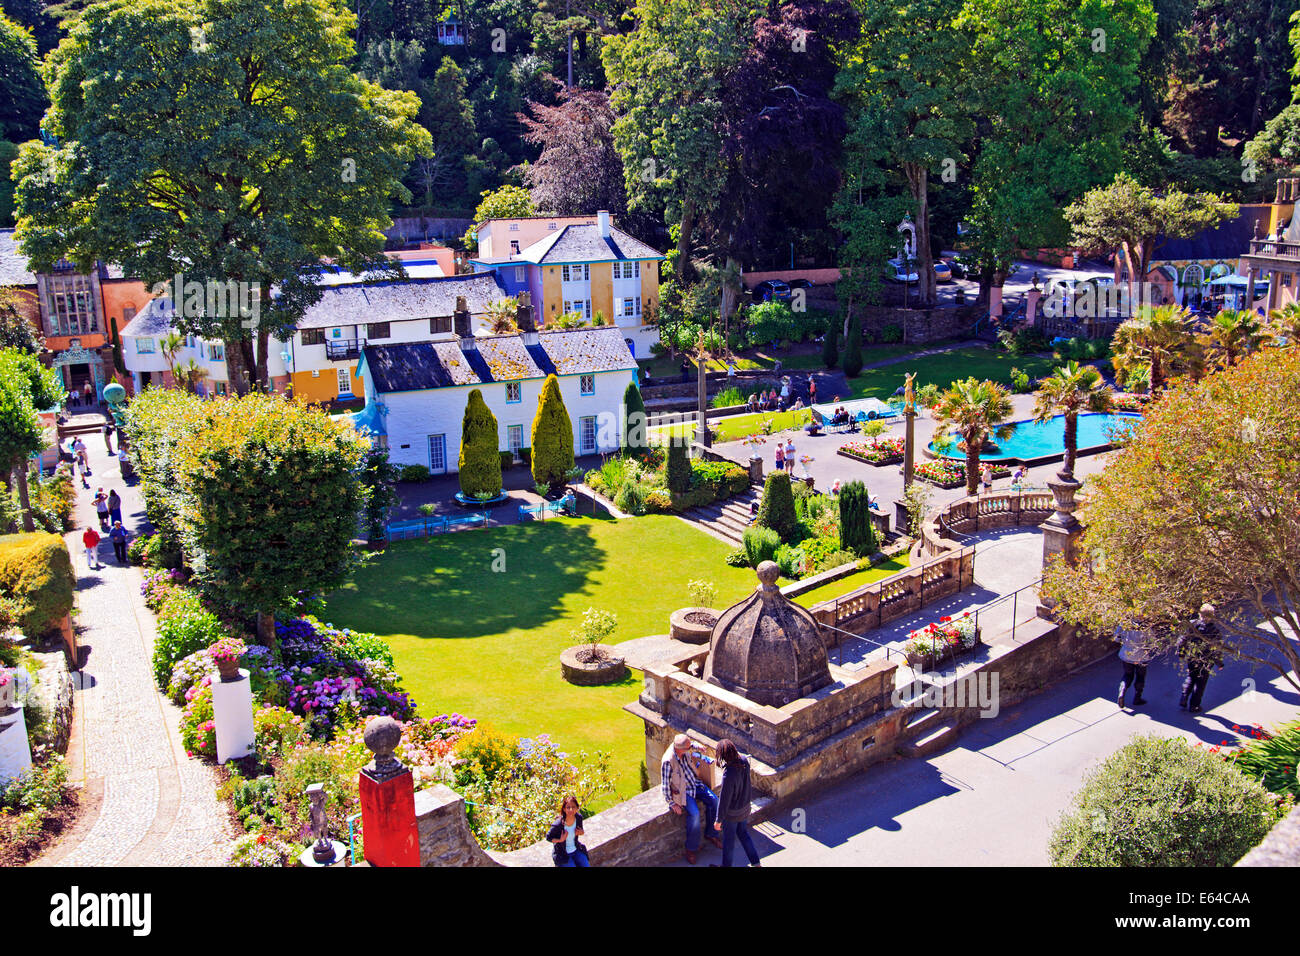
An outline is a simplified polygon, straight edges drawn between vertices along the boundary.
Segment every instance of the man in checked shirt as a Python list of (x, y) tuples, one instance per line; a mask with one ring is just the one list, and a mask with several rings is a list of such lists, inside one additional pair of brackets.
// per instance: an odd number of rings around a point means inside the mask
[[(721, 840), (712, 834), (718, 806), (717, 798), (710, 788), (699, 780), (696, 772), (701, 763), (712, 764), (711, 759), (691, 750), (691, 740), (683, 733), (675, 737), (672, 747), (665, 753), (661, 763), (662, 792), (671, 811), (676, 815), (687, 814), (687, 834), (685, 858), (692, 865), (696, 863), (696, 852), (700, 847), (702, 833), (708, 834), (707, 839), (718, 848), (722, 848)], [(697, 800), (705, 803), (705, 819), (702, 828)]]

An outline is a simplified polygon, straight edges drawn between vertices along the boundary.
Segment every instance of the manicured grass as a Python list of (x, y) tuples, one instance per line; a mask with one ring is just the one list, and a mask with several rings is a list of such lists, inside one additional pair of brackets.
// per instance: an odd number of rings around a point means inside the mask
[(797, 596), (794, 600), (805, 607), (810, 607), (821, 602), (842, 596), (863, 586), (893, 575), (909, 566), (909, 555), (906, 553), (870, 568), (862, 570)]
[(916, 388), (933, 382), (944, 389), (954, 381), (973, 376), (978, 379), (990, 379), (1005, 385), (1010, 382), (1010, 369), (1015, 366), (1036, 381), (1061, 363), (1049, 356), (1011, 356), (1007, 353), (986, 348), (972, 347), (941, 353), (910, 361), (903, 361), (878, 369), (867, 370), (849, 382), (853, 398), (868, 398), (887, 399), (904, 384), (904, 375), (909, 372), (916, 372)]
[(717, 588), (719, 608), (729, 606), (756, 586), (753, 570), (726, 566), (727, 545), (670, 516), (647, 516), (633, 520), (558, 519), (486, 530), (470, 530), (392, 544), (329, 599), (325, 618), (334, 624), (377, 633), (391, 646), (398, 669), (425, 717), (456, 710), (519, 737), (549, 733), (566, 751), (611, 751), (618, 793), (595, 802), (596, 810), (639, 792), (639, 766), (644, 757), (643, 723), (620, 709), (638, 696), (641, 684), (639, 671), (620, 684), (589, 688), (570, 685), (560, 677), (559, 653), (576, 642), (572, 635), (588, 606), (616, 613), (619, 627), (608, 644), (667, 632), (670, 613), (691, 603), (685, 586), (692, 579), (708, 580)]
[[(715, 435), (714, 441), (718, 443), (734, 441), (762, 431), (763, 422), (771, 420), (771, 434), (775, 435), (788, 429), (801, 428), (810, 421), (811, 412), (807, 409), (782, 412), (765, 412), (739, 415), (709, 420)], [(651, 429), (651, 436), (658, 438), (694, 434), (696, 427), (695, 422), (691, 422)]]

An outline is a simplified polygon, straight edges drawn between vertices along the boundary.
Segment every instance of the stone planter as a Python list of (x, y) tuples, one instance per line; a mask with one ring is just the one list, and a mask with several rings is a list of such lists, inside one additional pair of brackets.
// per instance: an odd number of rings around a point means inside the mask
[[(713, 627), (717, 620), (718, 612), (710, 608), (698, 607), (690, 607), (676, 610), (670, 617), (670, 636), (674, 639), (689, 644), (707, 644), (710, 639)], [(700, 619), (706, 615), (711, 619), (706, 622)]]
[(568, 648), (562, 652), (560, 662), (564, 679), (570, 683), (581, 686), (592, 686), (613, 683), (623, 679), (626, 675), (627, 669), (624, 659), (616, 653), (612, 647), (602, 644), (595, 645), (605, 656), (603, 660), (590, 662), (580, 659), (580, 653), (584, 656), (591, 646), (589, 643)]
[(953, 652), (944, 652), (937, 654), (919, 654), (907, 651), (906, 658), (909, 666), (918, 671), (928, 671), (945, 664), (968, 657), (975, 653), (981, 645), (981, 629), (977, 628), (975, 634), (975, 642), (971, 647)]
[(215, 662), (220, 678), (221, 682), (234, 682), (240, 679), (239, 660), (217, 659)]

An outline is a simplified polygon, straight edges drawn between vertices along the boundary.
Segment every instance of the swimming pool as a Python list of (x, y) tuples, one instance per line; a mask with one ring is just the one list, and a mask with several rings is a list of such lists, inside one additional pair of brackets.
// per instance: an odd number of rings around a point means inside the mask
[[(1059, 415), (1045, 422), (1026, 420), (1014, 422), (1015, 429), (1010, 437), (997, 443), (996, 450), (984, 450), (979, 457), (982, 461), (1035, 464), (1064, 459), (1064, 415)], [(1126, 423), (1141, 420), (1141, 415), (1122, 413), (1089, 413), (1078, 416), (1077, 446), (1080, 455), (1103, 450), (1110, 445), (1112, 432), (1125, 427)], [(926, 448), (932, 456), (963, 459), (962, 453), (954, 446), (941, 452), (932, 441)]]

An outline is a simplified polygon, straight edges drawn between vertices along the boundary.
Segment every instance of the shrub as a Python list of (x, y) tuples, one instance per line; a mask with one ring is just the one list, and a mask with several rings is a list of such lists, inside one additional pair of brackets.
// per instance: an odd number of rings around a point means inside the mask
[(1188, 745), (1184, 739), (1137, 736), (1090, 773), (1072, 805), (1057, 824), (1049, 845), (1054, 866), (1232, 866), (1259, 841), (1286, 811), (1286, 804), (1235, 768), (1211, 754)]
[(181, 717), (180, 730), (182, 741), (188, 755), (216, 760), (215, 725), (211, 685), (196, 688), (190, 696)]
[(802, 549), (784, 543), (775, 552), (773, 559), (780, 569), (782, 576), (794, 580), (802, 577), (806, 570), (805, 565), (806, 556)]
[(483, 400), (481, 389), (471, 389), (463, 418), (458, 477), (461, 491), (466, 497), (478, 499), (492, 498), (501, 491), (501, 459), (499, 453), (499, 432), (497, 419)]
[(1281, 726), (1271, 733), (1265, 732), (1261, 727), (1251, 731), (1254, 738), (1226, 758), (1249, 778), (1260, 781), (1270, 792), (1289, 795), (1300, 800), (1300, 719)]
[(177, 706), (184, 706), (188, 692), (194, 687), (210, 679), (217, 673), (215, 664), (205, 648), (190, 654), (178, 661), (173, 667), (166, 688), (167, 695)]
[(854, 378), (862, 372), (863, 362), (861, 347), (862, 339), (862, 329), (859, 321), (854, 318), (851, 322), (849, 335), (842, 358), (842, 368), (847, 378)]
[(998, 332), (998, 345), (1012, 356), (1016, 357), (1045, 351), (1048, 347), (1048, 343), (1045, 337), (1033, 327), (1016, 331), (1009, 329), (1004, 329)]
[(748, 555), (746, 549), (742, 547), (729, 552), (724, 559), (725, 563), (729, 566), (734, 567), (745, 567), (749, 566)]
[(770, 527), (752, 526), (743, 531), (742, 544), (747, 564), (752, 567), (757, 567), (761, 562), (772, 560), (777, 550), (781, 545), (780, 535)]
[(34, 764), (24, 773), (0, 788), (0, 865), (9, 866), (23, 864), (38, 852), (46, 836), (51, 832), (50, 825), (58, 809), (75, 801), (74, 790), (67, 783), (67, 770), (62, 757), (57, 756)]
[(788, 303), (773, 300), (754, 305), (747, 309), (744, 318), (745, 335), (749, 343), (754, 346), (773, 345), (786, 340), (798, 340), (800, 332), (794, 313)]
[(700, 580), (690, 580), (687, 586), (688, 593), (693, 605), (703, 607), (712, 607), (717, 598), (717, 589), (711, 582)]
[(797, 530), (797, 516), (795, 511), (793, 494), (789, 475), (783, 472), (773, 472), (766, 480), (756, 524), (773, 529), (783, 541), (797, 540), (793, 537)]
[(894, 344), (903, 342), (903, 330), (898, 324), (888, 324), (882, 328), (880, 335), (880, 341), (885, 344)]
[(723, 408), (744, 405), (747, 399), (739, 387), (733, 385), (721, 390), (712, 397), (710, 404), (712, 408)]
[(282, 755), (307, 736), (302, 718), (282, 707), (273, 706), (262, 708), (254, 713), (255, 747), (259, 762), (269, 762), (273, 757)]
[(275, 805), (284, 810), (291, 831), (306, 827), (310, 820), (310, 808), (306, 788), (314, 783), (322, 783), (326, 794), (325, 811), (332, 834), (342, 834), (348, 831), (347, 816), (359, 812), (358, 771), (373, 759), (371, 753), (365, 748), (360, 728), (329, 742), (312, 741), (290, 748), (284, 757), (275, 762)]
[(644, 448), (648, 445), (647, 432), (647, 423), (644, 402), (638, 386), (634, 382), (627, 385), (623, 398), (624, 412), (624, 426), (622, 434), (622, 449), (636, 451)]
[(564, 480), (565, 473), (574, 466), (573, 432), (570, 417), (564, 404), (556, 375), (548, 375), (539, 398), (538, 409), (532, 425), (531, 440), (532, 453), (531, 470), (536, 483), (556, 487)]
[(400, 468), (398, 480), (405, 483), (415, 483), (429, 480), (431, 473), (427, 466), (419, 464), (408, 464)]
[(669, 445), (665, 473), (666, 485), (671, 492), (684, 493), (691, 488), (692, 471), (685, 442), (677, 440), (672, 440)]
[(836, 368), (839, 364), (838, 327), (833, 322), (824, 337), (822, 356), (824, 366), (828, 369)]
[(504, 450), (499, 453), (500, 465), (502, 471), (507, 470), (513, 466), (514, 460), (514, 454), (508, 450)]
[(1018, 394), (1023, 394), (1032, 390), (1032, 384), (1028, 374), (1013, 366), (1009, 371), (1010, 384), (1014, 392)]
[(29, 500), (34, 512), (38, 511), (47, 516), (49, 526), (46, 530), (55, 533), (63, 533), (73, 529), (72, 511), (75, 500), (75, 492), (72, 474), (64, 467), (60, 467), (53, 476), (42, 480), (29, 482)]
[(456, 781), (460, 786), (475, 779), (490, 782), (514, 759), (517, 740), (496, 731), (488, 725), (480, 724), (471, 732), (462, 737), (457, 748), (457, 756), (461, 761), (456, 770)]
[(250, 833), (236, 842), (226, 865), (232, 867), (248, 868), (255, 867), (278, 867), (293, 866), (300, 851), (298, 847), (263, 833)]
[(645, 494), (641, 485), (637, 482), (629, 478), (625, 479), (614, 500), (616, 507), (624, 513), (636, 516), (644, 515), (646, 511)]
[(860, 481), (852, 481), (841, 488), (839, 507), (839, 519), (840, 537), (843, 547), (860, 555), (868, 555), (874, 552), (877, 546), (876, 537), (871, 521), (869, 505), (869, 494), (865, 485)]
[(17, 624), (26, 635), (38, 636), (56, 625), (73, 607), (76, 582), (69, 553), (63, 539), (56, 534), (44, 532), (0, 536), (0, 590), (18, 607)]
[(165, 690), (176, 662), (196, 652), (204, 650), (224, 637), (230, 636), (231, 632), (212, 612), (203, 607), (198, 597), (192, 592), (185, 592), (165, 602), (160, 610), (153, 656), (153, 672), (158, 688)]

